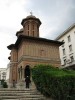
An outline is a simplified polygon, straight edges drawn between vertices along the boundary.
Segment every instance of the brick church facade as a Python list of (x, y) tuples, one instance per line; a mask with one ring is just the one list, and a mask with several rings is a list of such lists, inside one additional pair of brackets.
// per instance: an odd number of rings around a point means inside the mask
[(60, 65), (59, 51), (59, 47), (62, 43), (60, 42), (39, 37), (39, 27), (41, 24), (41, 23), (40, 19), (39, 19), (32, 15), (30, 15), (23, 19), (21, 23), (23, 27), (21, 30), (16, 33), (17, 39), (15, 43), (16, 44), (11, 44), (7, 47), (10, 51), (11, 50), (10, 56), (8, 57), (10, 61), (10, 83), (12, 83), (14, 79), (16, 83), (17, 81), (17, 83), (25, 78), (25, 76), (26, 68), (29, 67), (29, 69), (30, 69), (36, 65), (39, 64), (48, 64), (56, 66), (54, 67), (59, 67)]

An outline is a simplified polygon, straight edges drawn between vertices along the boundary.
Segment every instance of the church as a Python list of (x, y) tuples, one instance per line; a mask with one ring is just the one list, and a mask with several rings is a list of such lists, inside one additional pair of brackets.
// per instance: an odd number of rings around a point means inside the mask
[(16, 42), (14, 44), (10, 44), (10, 45), (6, 47), (10, 50), (11, 50), (10, 55), (8, 58), (10, 61), (10, 82), (12, 85), (13, 81), (13, 80), (17, 83), (18, 83), (23, 80), (25, 80), (27, 70), (28, 71), (30, 76), (31, 74), (30, 75), (31, 71), (31, 67), (32, 69), (35, 65), (40, 64), (47, 64), (52, 65), (56, 67), (60, 67), (60, 63), (59, 50), (59, 46), (62, 45), (62, 42), (60, 42), (56, 41), (43, 38), (39, 37), (39, 28), (41, 24), (41, 23), (40, 19), (36, 17), (31, 14), (31, 15), (28, 16), (22, 20), (21, 24), (23, 27), (23, 28), (19, 30), (16, 34), (17, 38)]

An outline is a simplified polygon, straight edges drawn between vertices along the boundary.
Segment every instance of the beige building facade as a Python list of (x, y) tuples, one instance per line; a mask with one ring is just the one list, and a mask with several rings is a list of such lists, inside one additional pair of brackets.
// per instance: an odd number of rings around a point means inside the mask
[(59, 47), (60, 56), (61, 62), (61, 68), (67, 68), (65, 69), (75, 70), (75, 23), (72, 25), (61, 34), (56, 38), (56, 40), (61, 41), (65, 42), (64, 43), (64, 44)]
[(6, 76), (7, 72), (6, 74), (6, 68), (0, 68), (0, 80), (6, 80)]
[[(11, 50), (10, 57), (9, 55), (10, 65), (10, 83), (12, 83), (14, 79), (16, 83), (17, 81), (17, 83), (25, 79), (27, 71), (30, 73), (31, 73), (31, 68), (38, 64), (47, 64), (54, 65), (56, 67), (60, 67), (59, 49), (59, 46), (62, 45), (62, 42), (55, 41), (43, 38), (40, 38), (39, 35), (39, 26), (41, 25), (41, 21), (39, 19), (32, 15), (31, 15), (29, 16), (28, 16), (24, 19), (23, 19), (21, 23), (23, 27), (21, 30), (16, 33), (17, 39), (15, 43), (16, 44), (12, 44), (8, 46), (8, 49)], [(30, 76), (32, 75), (30, 74), (29, 74)]]

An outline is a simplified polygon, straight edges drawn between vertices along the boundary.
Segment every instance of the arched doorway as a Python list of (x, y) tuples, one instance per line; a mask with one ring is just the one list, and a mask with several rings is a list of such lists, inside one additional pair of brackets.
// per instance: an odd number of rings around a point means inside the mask
[(25, 79), (28, 75), (30, 78), (31, 70), (30, 72), (30, 67), (31, 66), (27, 65), (24, 70), (24, 77)]

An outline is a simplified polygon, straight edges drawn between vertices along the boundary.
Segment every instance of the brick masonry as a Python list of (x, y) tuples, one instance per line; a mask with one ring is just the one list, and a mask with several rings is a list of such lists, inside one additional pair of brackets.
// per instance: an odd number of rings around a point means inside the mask
[[(11, 55), (10, 60), (10, 83), (12, 83), (14, 79), (17, 83), (20, 79), (19, 78), (19, 69), (22, 68), (22, 74), (21, 79), (24, 79), (24, 70), (27, 64), (28, 66), (29, 64), (30, 68), (31, 68), (38, 64), (47, 64), (54, 65), (56, 67), (60, 67), (59, 49), (59, 46), (60, 44), (56, 42), (44, 41), (44, 39), (39, 39), (41, 40), (37, 39), (38, 38), (40, 38), (39, 35), (39, 27), (41, 23), (40, 20), (33, 16), (30, 16), (28, 17), (22, 21), (23, 29), (18, 32), (17, 33), (17, 38), (18, 36), (16, 43), (13, 45), (9, 45), (8, 49), (10, 49), (11, 50), (10, 57)], [(20, 40), (20, 35), (32, 37), (30, 38), (33, 38), (33, 39), (27, 38), (26, 37), (21, 39)], [(34, 38), (36, 37), (36, 39), (34, 39)]]

